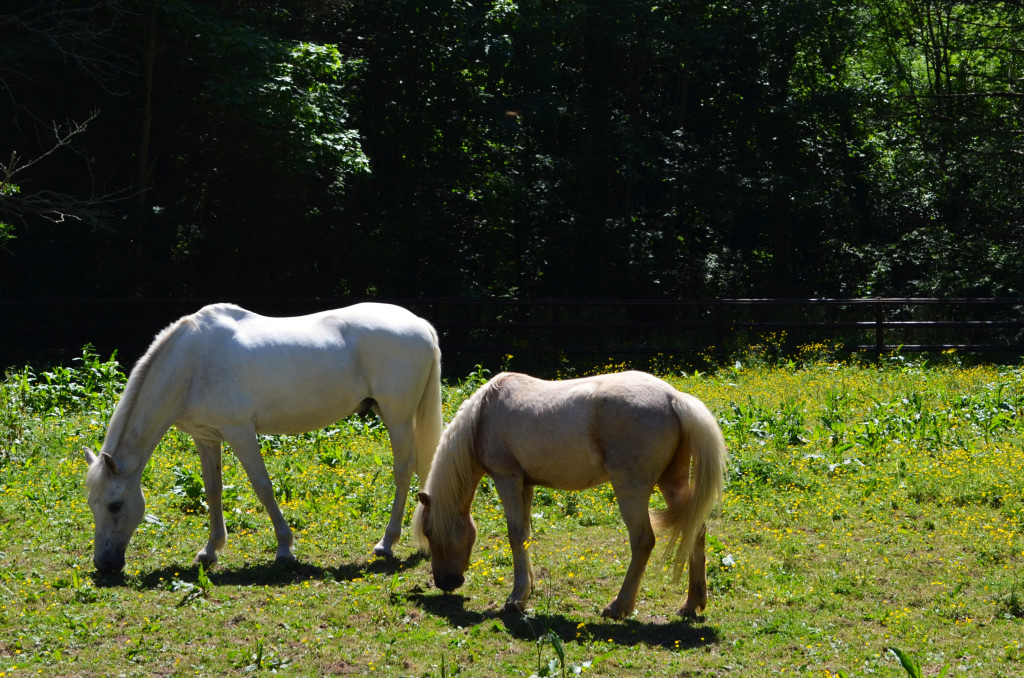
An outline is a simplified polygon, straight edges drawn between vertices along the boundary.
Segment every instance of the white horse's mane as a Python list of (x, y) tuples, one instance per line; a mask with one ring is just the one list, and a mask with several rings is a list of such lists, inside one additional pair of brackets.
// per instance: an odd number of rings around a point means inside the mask
[[(187, 325), (198, 327), (193, 316), (183, 316), (159, 332), (145, 353), (137, 362), (133, 368), (121, 397), (111, 417), (101, 451), (113, 455), (129, 421), (140, 391), (151, 368), (162, 351), (177, 334), (179, 329)], [(103, 466), (98, 464), (89, 469), (86, 479), (86, 485), (90, 487)]]
[[(459, 516), (460, 505), (464, 500), (466, 490), (475, 491), (475, 487), (469, 488), (475, 475), (476, 463), (475, 441), (480, 413), (484, 405), (495, 393), (509, 373), (502, 373), (491, 379), (460, 405), (455, 417), (443, 432), (423, 490), (430, 497), (431, 519), (431, 539), (439, 543), (446, 543)], [(421, 550), (429, 554), (429, 545), (423, 532), (423, 505), (417, 505), (411, 525), (412, 539)]]

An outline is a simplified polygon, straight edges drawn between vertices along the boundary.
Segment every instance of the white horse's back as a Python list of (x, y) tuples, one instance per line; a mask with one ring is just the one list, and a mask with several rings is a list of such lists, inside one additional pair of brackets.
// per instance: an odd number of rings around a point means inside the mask
[(409, 392), (421, 393), (428, 379), (421, 366), (430, 363), (438, 339), (428, 322), (403, 309), (385, 304), (365, 303), (346, 308), (291, 318), (266, 317), (226, 303), (208, 306), (189, 317), (189, 346), (181, 351), (188, 355), (193, 377), (186, 400), (192, 411), (182, 414), (183, 429), (198, 417), (208, 427), (215, 415), (229, 425), (250, 418), (259, 433), (298, 433), (326, 426), (363, 407), (362, 402), (372, 400), (390, 418), (412, 416)]

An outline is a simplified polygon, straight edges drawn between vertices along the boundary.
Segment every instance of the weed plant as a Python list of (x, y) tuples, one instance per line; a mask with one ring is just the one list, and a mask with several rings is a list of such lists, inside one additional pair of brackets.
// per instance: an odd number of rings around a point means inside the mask
[[(85, 501), (83, 445), (98, 447), (125, 377), (115, 360), (102, 361), (89, 349), (70, 368), (10, 371), (0, 387), (0, 676), (208, 676), (233, 675), (532, 676), (577, 675), (1024, 676), (1024, 374), (1018, 367), (961, 365), (954, 354), (934, 363), (893, 355), (877, 362), (837, 360), (831, 347), (809, 347), (789, 357), (761, 348), (730, 358), (727, 366), (698, 373), (659, 357), (659, 375), (705, 401), (719, 418), (730, 449), (729, 479), (723, 502), (708, 526), (708, 573), (711, 595), (706, 616), (692, 622), (673, 617), (686, 588), (655, 560), (647, 570), (635, 615), (622, 623), (603, 620), (599, 612), (619, 587), (630, 552), (612, 491), (606, 486), (576, 494), (537, 488), (533, 513), (532, 559), (539, 580), (526, 616), (500, 613), (511, 586), (512, 566), (500, 502), (489, 480), (482, 483), (472, 510), (480, 532), (463, 589), (447, 595), (432, 587), (428, 564), (403, 538), (395, 560), (376, 559), (369, 552), (387, 516), (393, 491), (388, 433), (375, 418), (351, 418), (309, 435), (265, 437), (260, 441), (283, 511), (295, 530), (297, 566), (274, 566), (275, 543), (269, 521), (229, 449), (225, 451), (224, 483), (229, 542), (220, 562), (207, 572), (191, 563), (208, 530), (198, 459), (189, 437), (173, 429), (162, 441), (143, 477), (147, 516), (131, 542), (124, 576), (100, 578), (91, 567), (93, 521)], [(445, 418), (490, 375), (482, 368), (443, 389)]]

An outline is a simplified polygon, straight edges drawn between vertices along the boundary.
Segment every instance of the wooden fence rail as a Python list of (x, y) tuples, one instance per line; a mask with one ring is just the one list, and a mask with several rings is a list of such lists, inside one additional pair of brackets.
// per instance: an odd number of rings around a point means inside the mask
[[(766, 339), (789, 348), (819, 342), (840, 342), (848, 349), (877, 355), (899, 349), (906, 352), (962, 351), (1015, 360), (1024, 353), (1024, 298), (725, 299), (625, 300), (420, 299), (376, 299), (402, 305), (433, 322), (441, 336), (446, 365), (457, 371), (477, 363), (492, 364), (507, 355), (533, 357), (537, 363), (547, 358), (587, 355), (600, 359), (655, 355), (678, 356), (712, 352), (722, 355)], [(218, 299), (177, 298), (171, 299), (76, 299), (0, 300), (0, 367), (75, 358), (87, 342), (104, 357), (117, 348), (123, 363), (130, 364), (143, 352), (156, 332), (177, 318), (211, 302), (228, 300), (267, 315), (294, 315), (348, 305), (360, 299), (301, 298), (297, 299), (246, 298)]]

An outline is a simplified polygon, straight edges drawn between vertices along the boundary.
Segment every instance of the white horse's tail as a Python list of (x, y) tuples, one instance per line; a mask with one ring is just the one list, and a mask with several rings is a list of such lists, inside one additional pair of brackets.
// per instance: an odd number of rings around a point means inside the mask
[(673, 404), (682, 429), (682, 440), (675, 459), (689, 465), (692, 458), (693, 465), (689, 488), (676, 495), (677, 501), (670, 500), (667, 510), (651, 512), (652, 525), (656, 532), (666, 532), (669, 540), (665, 558), (672, 562), (676, 580), (680, 577), (694, 543), (699, 535), (708, 514), (720, 499), (723, 489), (727, 458), (727, 452), (723, 435), (716, 419), (702, 402), (687, 394), (680, 394)]
[(432, 364), (423, 393), (417, 406), (413, 429), (413, 443), (420, 489), (425, 487), (427, 478), (440, 438), (443, 426), (441, 374), (441, 354), (436, 333), (432, 331), (434, 343)]

